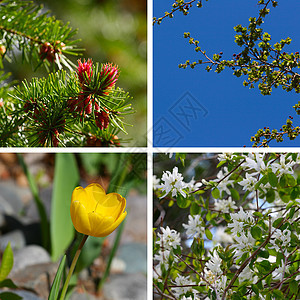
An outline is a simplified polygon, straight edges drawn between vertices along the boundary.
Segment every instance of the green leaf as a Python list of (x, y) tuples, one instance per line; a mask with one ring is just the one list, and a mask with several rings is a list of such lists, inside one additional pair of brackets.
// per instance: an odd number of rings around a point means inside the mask
[(66, 261), (66, 255), (64, 255), (63, 258), (62, 258), (57, 271), (52, 285), (51, 288), (48, 300), (57, 300), (60, 289), (60, 285)]
[(53, 190), (51, 209), (51, 217), (50, 228), (51, 230), (52, 258), (55, 262), (65, 251), (74, 237), (74, 229), (70, 215), (70, 209), (71, 197), (73, 190), (79, 182), (79, 173), (75, 157), (72, 153), (58, 153), (55, 157), (55, 168)]
[(211, 240), (212, 240), (213, 236), (209, 229), (207, 227), (205, 230), (205, 234), (208, 239)]
[(266, 194), (266, 201), (270, 203), (274, 202), (275, 200), (275, 191), (273, 189), (269, 189)]
[(201, 210), (201, 208), (196, 202), (192, 202), (190, 209), (190, 213), (192, 216), (200, 214)]
[(10, 241), (7, 245), (3, 254), (2, 260), (0, 268), (0, 281), (3, 281), (7, 277), (11, 270), (13, 266), (13, 252), (10, 245)]
[(299, 199), (300, 191), (299, 186), (296, 186), (291, 189), (290, 198), (293, 200), (297, 199), (298, 197)]
[(220, 197), (220, 192), (218, 188), (214, 188), (211, 192), (212, 197), (215, 199), (219, 199)]
[(289, 212), (289, 218), (292, 219), (295, 213), (295, 207), (292, 207)]
[(263, 214), (260, 212), (256, 211), (252, 214), (255, 216), (261, 218), (263, 218)]
[(257, 266), (258, 271), (264, 274), (269, 273), (270, 271), (271, 265), (269, 261), (267, 260), (263, 260), (263, 261), (256, 263), (256, 268)]
[(262, 257), (267, 259), (268, 257), (269, 259), (269, 252), (266, 250), (260, 250), (258, 254), (259, 257)]
[(230, 190), (232, 198), (236, 200), (239, 200), (240, 199), (240, 195), (239, 195), (238, 191), (232, 188)]
[(0, 281), (0, 288), (7, 287), (7, 288), (16, 289), (17, 287), (13, 282), (11, 279), (5, 279), (2, 281)]
[(289, 190), (291, 190), (287, 188), (285, 189), (280, 189), (278, 192), (278, 193), (280, 197), (283, 202), (288, 203), (290, 200), (290, 194)]
[(254, 239), (259, 240), (262, 236), (262, 231), (260, 227), (258, 226), (252, 226), (250, 232), (251, 230), (251, 234)]
[(211, 220), (211, 211), (208, 211), (206, 215), (206, 220), (209, 221)]
[(4, 293), (0, 293), (0, 299), (13, 300), (18, 300), (23, 299), (22, 297), (14, 293), (10, 292), (2, 292)]
[(285, 187), (287, 186), (287, 179), (284, 173), (283, 175), (280, 179), (279, 182), (280, 186), (284, 188)]
[(222, 160), (224, 161), (220, 161), (217, 166), (216, 168), (218, 168), (227, 163), (225, 162), (227, 161)]
[(273, 172), (269, 172), (268, 175), (269, 182), (272, 187), (277, 187), (278, 182), (278, 178), (277, 177)]
[(287, 177), (288, 185), (291, 186), (292, 186), (292, 187), (297, 185), (297, 180), (290, 174), (285, 174)]
[(275, 288), (272, 292), (273, 296), (275, 296), (276, 299), (281, 299), (279, 300), (284, 299), (284, 295), (280, 290), (276, 289)]
[(255, 189), (258, 189), (261, 183), (262, 184), (264, 185), (268, 183), (268, 177), (269, 176), (265, 175), (255, 184)]
[(186, 208), (190, 205), (190, 201), (186, 198), (185, 199), (182, 195), (178, 195), (176, 199), (178, 207), (181, 208)]
[(294, 280), (290, 282), (289, 281), (289, 286), (290, 290), (293, 294), (297, 294), (299, 292), (299, 288), (298, 283)]
[(269, 287), (270, 285), (271, 287), (272, 279), (272, 274), (269, 274), (266, 278), (265, 280)]
[(284, 218), (282, 217), (277, 219), (273, 222), (272, 226), (275, 228), (277, 228), (280, 223), (281, 223)]

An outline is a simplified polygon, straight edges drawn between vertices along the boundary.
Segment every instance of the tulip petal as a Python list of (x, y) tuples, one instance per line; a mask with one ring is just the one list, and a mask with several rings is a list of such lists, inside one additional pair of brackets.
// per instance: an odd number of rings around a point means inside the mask
[(98, 237), (104, 237), (108, 235), (114, 231), (121, 223), (125, 218), (127, 214), (127, 213), (125, 210), (116, 221), (110, 226), (106, 228), (103, 228), (100, 236), (99, 234)]
[(78, 188), (75, 188), (72, 194), (72, 202), (75, 201), (79, 201), (86, 209), (88, 211), (92, 210), (95, 205), (94, 201), (84, 188), (80, 187), (76, 187)]
[(113, 216), (116, 220), (124, 210), (126, 206), (126, 200), (120, 195), (115, 193), (111, 193), (107, 195), (105, 199), (101, 199), (98, 204), (97, 207), (97, 212), (103, 215), (108, 215)]
[(92, 183), (85, 188), (85, 190), (88, 196), (88, 200), (89, 202), (87, 208), (89, 212), (92, 211), (93, 211), (96, 209), (97, 203), (106, 197), (106, 193), (104, 189), (100, 185), (96, 183)]
[(90, 235), (97, 237), (99, 237), (106, 236), (102, 234), (104, 232), (114, 224), (114, 218), (110, 216), (106, 216), (99, 214), (95, 212), (92, 212), (88, 214), (89, 221), (92, 229)]
[(81, 233), (89, 235), (91, 230), (91, 228), (89, 220), (87, 211), (83, 204), (80, 201), (76, 200), (72, 201), (70, 209), (71, 217), (74, 226), (77, 231)]

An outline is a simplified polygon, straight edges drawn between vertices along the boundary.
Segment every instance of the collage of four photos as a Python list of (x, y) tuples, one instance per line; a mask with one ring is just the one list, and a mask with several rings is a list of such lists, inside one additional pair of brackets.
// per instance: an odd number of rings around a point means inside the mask
[(300, 300), (300, 129), (298, 122), (300, 111), (300, 37), (297, 25), (300, 2), (293, 0), (214, 1), (210, 0), (62, 0), (3, 0), (0, 4), (0, 300), (96, 300), (248, 300)]

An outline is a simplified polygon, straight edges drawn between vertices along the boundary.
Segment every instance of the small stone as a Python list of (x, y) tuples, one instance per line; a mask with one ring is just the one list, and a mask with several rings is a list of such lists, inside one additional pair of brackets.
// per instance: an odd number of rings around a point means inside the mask
[[(50, 288), (54, 279), (58, 267), (58, 263), (42, 263), (44, 264), (39, 264), (28, 266), (15, 274), (7, 276), (18, 286), (22, 286), (25, 289), (31, 290), (35, 291), (40, 298), (44, 299), (48, 299), (48, 298), (50, 292)], [(28, 298), (23, 298), (26, 299)]]
[(124, 262), (126, 267), (124, 271), (124, 272), (129, 273), (135, 273), (139, 272), (147, 274), (147, 248), (146, 244), (133, 243), (129, 243), (127, 244), (121, 245), (118, 252), (118, 257)]
[(85, 293), (72, 292), (74, 293), (71, 295), (70, 300), (94, 300), (99, 299), (92, 295), (85, 292)]
[(14, 264), (10, 274), (13, 275), (26, 268), (31, 265), (34, 265), (43, 263), (47, 263), (51, 262), (50, 256), (46, 250), (40, 246), (35, 245), (31, 245), (19, 250), (14, 253)]
[(126, 263), (121, 259), (117, 257), (114, 257), (112, 261), (111, 266), (110, 272), (113, 273), (123, 273), (126, 269)]
[(103, 295), (105, 300), (147, 300), (147, 283), (146, 276), (139, 273), (133, 274), (111, 275), (103, 287)]
[(26, 241), (23, 232), (20, 230), (15, 230), (1, 236), (0, 239), (0, 251), (4, 251), (8, 243), (10, 242), (11, 247), (13, 251), (16, 250), (18, 250), (24, 247), (26, 243)]
[(15, 183), (12, 181), (7, 181), (4, 183), (0, 182), (0, 193), (4, 200), (8, 202), (13, 209), (13, 214), (17, 215), (18, 214), (21, 212), (24, 206), (22, 201), (17, 191), (17, 189)]
[(15, 212), (14, 211), (11, 205), (0, 195), (0, 213), (4, 214), (11, 215)]

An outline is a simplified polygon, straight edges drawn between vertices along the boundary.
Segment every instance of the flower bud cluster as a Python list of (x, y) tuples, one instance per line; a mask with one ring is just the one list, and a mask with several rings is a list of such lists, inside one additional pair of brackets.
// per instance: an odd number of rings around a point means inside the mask
[(46, 42), (41, 45), (39, 54), (41, 59), (43, 60), (45, 59), (52, 63), (53, 62), (57, 59), (56, 58), (60, 59), (60, 55), (65, 48), (65, 44), (62, 42), (58, 40), (57, 40), (53, 45), (48, 42)]
[(103, 64), (100, 73), (99, 82), (100, 80), (100, 88), (95, 91), (90, 89), (90, 85), (92, 80), (94, 71), (93, 68), (93, 63), (91, 59), (84, 61), (78, 60), (78, 64), (77, 73), (80, 89), (80, 91), (75, 99), (73, 98), (69, 99), (69, 106), (70, 110), (78, 112), (83, 116), (89, 115), (94, 112), (96, 126), (102, 130), (105, 130), (109, 125), (110, 121), (109, 116), (110, 112), (108, 108), (102, 106), (98, 100), (100, 96), (108, 95), (110, 90), (114, 87), (119, 75), (119, 71), (117, 67), (110, 64)]

